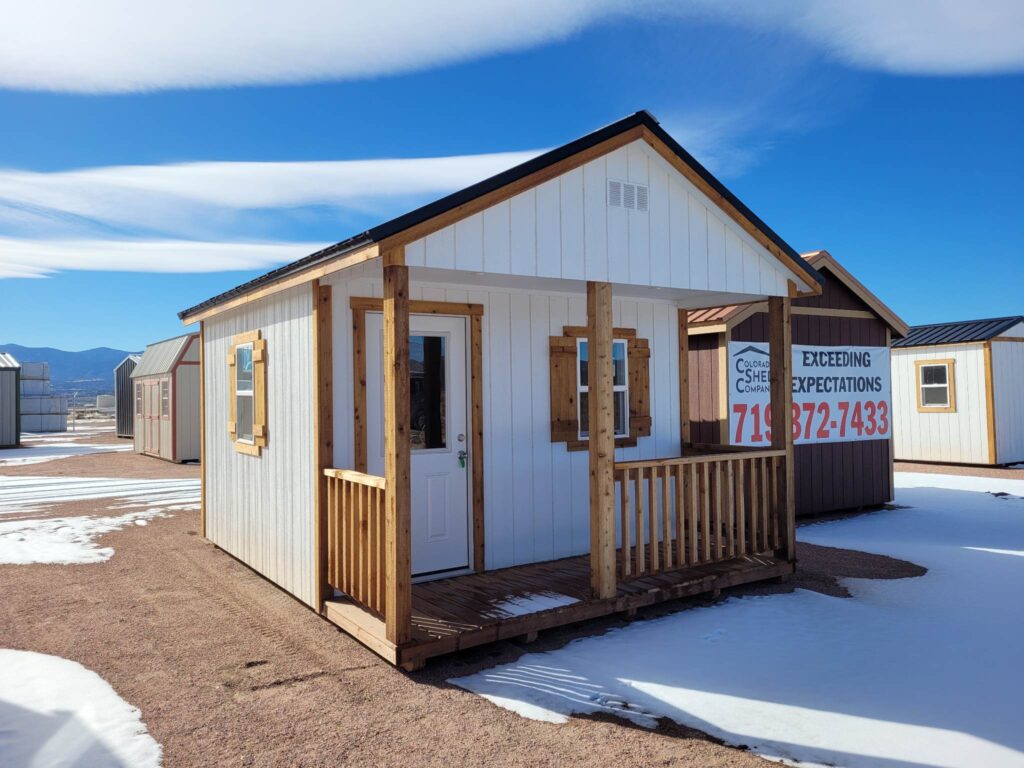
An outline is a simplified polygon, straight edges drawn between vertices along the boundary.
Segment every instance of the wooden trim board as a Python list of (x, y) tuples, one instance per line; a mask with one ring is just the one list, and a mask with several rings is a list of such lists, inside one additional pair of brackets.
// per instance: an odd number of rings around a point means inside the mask
[(319, 609), (331, 593), (328, 581), (328, 543), (327, 528), (329, 511), (327, 481), (323, 470), (333, 465), (333, 361), (332, 322), (332, 290), (330, 285), (321, 285), (319, 279), (312, 282), (313, 320), (313, 342), (312, 359), (313, 363), (314, 449), (315, 538), (316, 576), (316, 603)]
[(992, 342), (986, 342), (984, 346), (984, 368), (987, 426), (987, 441), (989, 464), (998, 464), (997, 448), (996, 417), (994, 399), (994, 382), (992, 352)]
[[(200, 423), (200, 535), (206, 538), (206, 518), (207, 514), (206, 501), (206, 474), (207, 462), (205, 424), (205, 332), (204, 323), (200, 321), (199, 340), (199, 399)], [(133, 409), (134, 405), (134, 389), (133, 391)]]

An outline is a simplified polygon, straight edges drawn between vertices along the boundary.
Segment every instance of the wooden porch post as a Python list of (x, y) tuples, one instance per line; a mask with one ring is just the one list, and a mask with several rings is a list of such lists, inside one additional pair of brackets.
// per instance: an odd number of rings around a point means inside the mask
[(787, 297), (770, 297), (768, 314), (770, 357), (770, 388), (772, 427), (772, 448), (786, 452), (778, 484), (778, 512), (781, 549), (778, 554), (791, 562), (795, 561), (795, 503), (794, 446), (792, 430), (792, 351), (791, 300)]
[(404, 264), (404, 255), (400, 252), (385, 254), (383, 272), (384, 402), (385, 519), (385, 619), (387, 640), (397, 645), (407, 642), (411, 635), (411, 547), (410, 410), (408, 269)]
[(317, 585), (317, 605), (323, 611), (323, 603), (331, 593), (328, 577), (329, 548), (331, 544), (328, 540), (328, 479), (324, 474), (324, 469), (333, 466), (333, 380), (332, 366), (333, 354), (332, 329), (332, 287), (314, 280), (312, 284), (313, 319), (313, 390), (315, 442), (314, 447), (316, 476), (314, 480), (316, 504), (316, 526), (315, 537)]
[(599, 598), (610, 598), (616, 595), (615, 552), (614, 406), (612, 349), (613, 335), (612, 306), (612, 292), (610, 283), (587, 281), (588, 343), (589, 435), (591, 582), (594, 595)]
[(686, 447), (691, 441), (691, 433), (689, 407), (688, 355), (689, 351), (688, 332), (688, 310), (684, 308), (678, 308), (679, 358), (679, 408), (680, 430), (680, 456), (684, 453)]

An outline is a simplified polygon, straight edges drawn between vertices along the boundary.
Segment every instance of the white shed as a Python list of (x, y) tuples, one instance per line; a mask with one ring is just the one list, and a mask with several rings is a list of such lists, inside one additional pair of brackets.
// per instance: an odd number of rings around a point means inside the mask
[(893, 343), (892, 370), (893, 427), (896, 460), (998, 465), (1024, 462), (1024, 315), (911, 327), (907, 336)]
[(176, 462), (200, 460), (200, 387), (198, 334), (187, 334), (149, 345), (131, 375), (134, 388), (135, 402), (134, 445), (137, 452)]
[(20, 379), (21, 367), (15, 358), (9, 354), (0, 352), (0, 448), (14, 447), (20, 444)]
[[(792, 573), (795, 560), (790, 309), (793, 298), (821, 294), (821, 275), (683, 149), (648, 113), (641, 112), (181, 312), (184, 323), (200, 322), (203, 354), (203, 532), (209, 539), (348, 631), (393, 663), (412, 668), (431, 656), (650, 603)], [(692, 444), (688, 411), (687, 309), (766, 301), (771, 343), (770, 410), (777, 428), (764, 450)]]

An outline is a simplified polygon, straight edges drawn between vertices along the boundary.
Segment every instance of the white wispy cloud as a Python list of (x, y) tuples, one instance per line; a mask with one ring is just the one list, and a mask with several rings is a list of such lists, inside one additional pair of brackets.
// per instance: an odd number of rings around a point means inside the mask
[(385, 200), (433, 197), (459, 189), (519, 164), (539, 153), (534, 151), (444, 157), (308, 162), (220, 162), (104, 167), (45, 173), (0, 169), (0, 224), (23, 232), (36, 228), (52, 234), (54, 227), (72, 229), (93, 223), (115, 228), (148, 229), (184, 236), (206, 231), (212, 221), (221, 222), (234, 211), (328, 206), (355, 211), (378, 213), (387, 207)]
[(0, 278), (43, 278), (57, 271), (83, 270), (161, 273), (191, 273), (237, 270), (265, 269), (300, 258), (323, 247), (325, 243), (272, 243), (204, 242), (166, 239), (162, 240), (46, 240), (0, 237)]
[(3, 16), (4, 35), (0, 36), (0, 87), (80, 92), (121, 92), (239, 85), (296, 83), (361, 78), (409, 72), (558, 41), (615, 16), (697, 19), (762, 30), (770, 29), (805, 40), (828, 55), (856, 67), (911, 74), (960, 74), (1020, 71), (1024, 66), (1024, 5), (1017, 0), (859, 0), (853, 3), (842, 0), (679, 0), (437, 0), (429, 3), (407, 0), (361, 3), (332, 0), (239, 0), (156, 2), (152, 0), (45, 0), (41, 3), (7, 3)]

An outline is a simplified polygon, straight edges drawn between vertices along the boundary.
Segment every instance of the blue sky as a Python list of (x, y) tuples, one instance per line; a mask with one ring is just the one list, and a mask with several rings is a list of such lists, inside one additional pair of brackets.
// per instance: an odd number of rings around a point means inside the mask
[(743, 3), (591, 3), (498, 2), (484, 10), (461, 0), (439, 3), (429, 18), (419, 4), (393, 0), (392, 11), (343, 12), (310, 0), (282, 22), (272, 2), (224, 3), (224, 18), (206, 19), (204, 3), (172, 19), (132, 16), (118, 0), (99, 0), (92, 18), (55, 30), (21, 9), (0, 46), (0, 341), (72, 349), (105, 346), (133, 349), (181, 331), (175, 313), (287, 259), (335, 241), (644, 107), (798, 251), (826, 247), (909, 323), (1023, 313), (1024, 173), (1024, 15), (1011, 3), (935, 4), (850, 4), (789, 0), (765, 8)]

